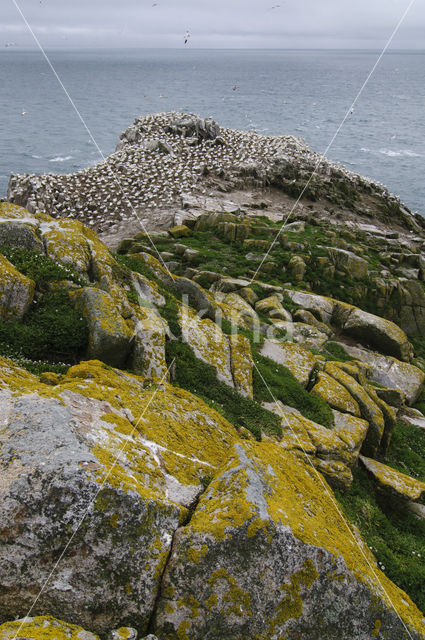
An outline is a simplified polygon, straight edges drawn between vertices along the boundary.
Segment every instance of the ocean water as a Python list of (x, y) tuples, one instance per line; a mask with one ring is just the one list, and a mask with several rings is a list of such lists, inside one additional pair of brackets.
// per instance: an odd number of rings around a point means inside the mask
[[(187, 48), (180, 50), (51, 51), (47, 52), (63, 83), (105, 157), (113, 152), (122, 131), (139, 115), (162, 111), (180, 110), (213, 117), (220, 125), (244, 130), (253, 129), (267, 135), (291, 134), (305, 139), (313, 150), (323, 154), (377, 58), (378, 52), (355, 51), (221, 50), (197, 50)], [(353, 170), (383, 183), (412, 209), (425, 214), (425, 52), (389, 52), (384, 57), (365, 89), (354, 111), (348, 118), (327, 155)], [(0, 52), (0, 196), (4, 197), (10, 173), (72, 172), (95, 163), (101, 159), (88, 133), (40, 52), (7, 49)]]

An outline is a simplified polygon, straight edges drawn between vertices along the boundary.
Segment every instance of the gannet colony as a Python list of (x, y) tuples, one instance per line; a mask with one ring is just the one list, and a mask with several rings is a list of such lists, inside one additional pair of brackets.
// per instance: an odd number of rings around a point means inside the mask
[(289, 185), (296, 182), (295, 166), (307, 176), (316, 170), (315, 180), (329, 181), (335, 177), (352, 183), (356, 188), (362, 187), (392, 197), (382, 186), (359, 176), (311, 151), (305, 142), (292, 136), (264, 136), (252, 131), (241, 131), (220, 127), (211, 119), (203, 119), (195, 115), (173, 112), (141, 116), (122, 134), (115, 152), (99, 164), (68, 175), (50, 173), (43, 175), (11, 175), (7, 197), (10, 202), (24, 206), (31, 212), (45, 212), (55, 217), (69, 217), (78, 219), (102, 231), (118, 223), (136, 219), (140, 213), (180, 203), (183, 195), (196, 193), (208, 196), (209, 178), (214, 176), (244, 187), (250, 181), (260, 186), (266, 184), (271, 170), (278, 165), (286, 175), (285, 180)]

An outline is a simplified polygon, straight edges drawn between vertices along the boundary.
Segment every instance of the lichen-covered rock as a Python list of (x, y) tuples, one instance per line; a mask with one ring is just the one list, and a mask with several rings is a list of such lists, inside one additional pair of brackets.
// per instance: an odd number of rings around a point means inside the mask
[[(136, 629), (129, 627), (122, 627), (113, 630), (107, 635), (107, 640), (137, 640), (138, 633)], [(153, 638), (153, 636), (147, 636), (141, 640), (146, 640), (146, 638)]]
[(411, 477), (375, 460), (360, 455), (359, 458), (366, 469), (373, 477), (380, 489), (387, 492), (390, 496), (412, 501), (425, 503), (425, 483)]
[(323, 333), (324, 333), (330, 337), (333, 335), (333, 330), (324, 323), (318, 320), (310, 311), (303, 309), (299, 309), (294, 313), (293, 320), (301, 323), (310, 324)]
[(230, 347), (231, 367), (235, 389), (242, 395), (246, 397), (253, 398), (253, 378), (252, 374), (253, 364), (250, 342), (244, 335), (238, 334), (231, 334), (228, 337)]
[(80, 627), (49, 616), (34, 616), (3, 623), (0, 627), (0, 640), (13, 640), (17, 638), (29, 640), (99, 640), (98, 636)]
[[(2, 537), (0, 547), (0, 620), (24, 615), (54, 567), (54, 571), (34, 607), (34, 614), (50, 613), (101, 633), (128, 623), (145, 634), (174, 532), (188, 517), (188, 511), (203, 489), (202, 478), (212, 476), (227, 457), (230, 446), (237, 438), (234, 428), (222, 417), (190, 393), (164, 384), (147, 386), (144, 380), (94, 361), (77, 365), (54, 387), (44, 385), (33, 375), (3, 359), (0, 363), (0, 412), (3, 417), (0, 432), (0, 523)], [(69, 549), (55, 568), (56, 560), (71, 538)]]
[(407, 404), (414, 404), (418, 397), (425, 381), (425, 373), (417, 367), (407, 362), (402, 362), (398, 359), (361, 348), (348, 345), (344, 345), (344, 347), (350, 355), (370, 365), (370, 378), (371, 380), (391, 389), (397, 389), (405, 394)]
[(131, 368), (136, 374), (151, 378), (166, 379), (167, 375), (167, 366), (165, 352), (165, 348), (167, 325), (154, 308), (133, 306), (134, 314), (133, 319), (134, 324), (133, 335), (133, 340), (131, 356)]
[(295, 303), (304, 309), (308, 310), (321, 321), (327, 324), (331, 322), (334, 309), (334, 305), (335, 301), (333, 299), (323, 296), (302, 291), (294, 291), (290, 289), (285, 289), (284, 293)]
[(334, 432), (306, 418), (296, 409), (284, 405), (279, 401), (271, 403), (263, 403), (263, 406), (282, 418), (281, 426), (282, 430), (280, 445), (288, 451), (302, 452), (306, 456), (311, 456), (311, 462), (326, 478), (334, 486), (346, 488), (351, 485), (353, 478), (350, 468), (356, 463), (358, 453), (348, 446), (335, 430)]
[(368, 263), (365, 259), (358, 256), (352, 252), (344, 249), (333, 247), (328, 247), (327, 251), (336, 268), (344, 271), (352, 278), (358, 279), (359, 278), (365, 278), (368, 273)]
[(192, 233), (191, 229), (182, 223), (181, 225), (177, 225), (169, 229), (168, 231), (171, 236), (176, 239), (183, 237), (187, 237), (191, 235)]
[(343, 327), (344, 333), (353, 337), (365, 344), (374, 347), (385, 354), (392, 356), (403, 361), (407, 361), (411, 360), (413, 353), (413, 348), (403, 330), (392, 322), (366, 312), (354, 307)]
[(305, 387), (307, 387), (312, 371), (318, 366), (319, 358), (315, 356), (305, 347), (301, 344), (290, 342), (282, 342), (275, 340), (265, 339), (260, 353), (277, 363), (286, 366), (300, 383)]
[(95, 359), (99, 359), (113, 366), (123, 366), (130, 352), (132, 342), (134, 338), (134, 333), (128, 326), (122, 317), (113, 299), (108, 293), (92, 287), (85, 287), (71, 294), (74, 306), (86, 317), (89, 329), (89, 338), (88, 357)]
[(66, 266), (71, 266), (82, 274), (87, 275), (90, 269), (92, 256), (85, 232), (86, 227), (80, 222), (73, 220), (56, 220), (45, 215), (45, 220), (41, 221), (39, 227), (47, 255), (56, 261)]
[(218, 381), (219, 380), (232, 387), (234, 386), (231, 367), (230, 352), (230, 347), (228, 339), (217, 324), (209, 319), (202, 319), (189, 307), (182, 304), (179, 308), (179, 322), (181, 327), (183, 340), (189, 344), (197, 357), (211, 365), (216, 369)]
[(143, 303), (146, 301), (155, 306), (165, 306), (165, 298), (159, 293), (158, 286), (155, 282), (150, 281), (144, 276), (138, 273), (132, 272), (132, 283), (135, 288), (139, 298), (139, 302)]
[(251, 283), (247, 280), (235, 278), (225, 277), (217, 281), (211, 288), (212, 291), (220, 291), (226, 293), (237, 291), (243, 288), (249, 287)]
[[(272, 295), (259, 301), (255, 304), (255, 308), (257, 312), (259, 312), (267, 314), (273, 311), (279, 310), (283, 309), (280, 298), (276, 295)], [(282, 319), (288, 320), (288, 318), (286, 317)]]
[(22, 274), (0, 253), (0, 319), (21, 319), (29, 307), (34, 297), (35, 285), (33, 281)]
[(385, 423), (384, 416), (381, 410), (370, 397), (366, 389), (334, 362), (327, 362), (325, 366), (325, 372), (346, 388), (360, 407), (361, 417), (369, 422), (369, 429), (363, 445), (362, 452), (366, 455), (375, 455), (381, 442), (385, 427)]
[(219, 292), (215, 296), (225, 319), (232, 323), (235, 328), (239, 326), (251, 329), (254, 329), (260, 325), (260, 321), (257, 314), (248, 302), (236, 293), (229, 293), (223, 296)]
[(189, 344), (197, 357), (215, 368), (217, 379), (234, 388), (244, 395), (252, 397), (252, 371), (253, 363), (249, 341), (242, 335), (228, 336), (224, 334), (219, 325), (207, 318), (202, 320), (191, 308), (185, 305), (180, 305), (178, 317), (182, 332), (183, 340)]
[(296, 282), (301, 282), (304, 278), (305, 273), (307, 268), (307, 266), (303, 258), (300, 256), (294, 255), (290, 260), (287, 266), (287, 270), (292, 275)]
[(2, 221), (0, 216), (0, 246), (11, 246), (33, 251), (43, 252), (44, 250), (43, 244), (36, 233), (36, 226), (30, 223), (25, 222), (25, 220), (15, 219), (7, 221)]
[(368, 548), (339, 511), (326, 484), (312, 467), (301, 458), (273, 443), (247, 443), (236, 445), (226, 466), (210, 485), (201, 499), (189, 524), (177, 531), (170, 560), (166, 569), (153, 630), (160, 637), (184, 640), (222, 640), (296, 638), (347, 640), (355, 638), (372, 638), (380, 633), (389, 640), (399, 640), (407, 631), (417, 640), (425, 635), (424, 619), (413, 603), (380, 572)]
[(356, 460), (358, 456), (369, 428), (369, 423), (364, 419), (335, 410), (333, 410), (334, 420), (333, 430), (343, 442), (347, 445), (348, 449), (353, 455), (354, 459)]
[(352, 414), (354, 416), (360, 417), (361, 414), (359, 405), (346, 388), (325, 372), (318, 372), (317, 380), (310, 393), (320, 396), (330, 407), (339, 411)]
[(281, 332), (285, 331), (286, 333), (287, 341), (292, 340), (296, 342), (312, 348), (319, 349), (328, 341), (328, 335), (320, 331), (315, 327), (301, 322), (289, 322), (271, 318), (274, 328), (279, 330)]

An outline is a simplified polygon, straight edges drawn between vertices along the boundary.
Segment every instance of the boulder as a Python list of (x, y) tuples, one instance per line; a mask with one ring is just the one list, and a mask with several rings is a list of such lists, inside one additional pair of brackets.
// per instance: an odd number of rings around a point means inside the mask
[(380, 490), (385, 492), (392, 497), (396, 497), (405, 501), (411, 501), (425, 503), (425, 483), (411, 477), (375, 460), (366, 457), (361, 455), (359, 458), (366, 470), (371, 474)]
[(358, 340), (362, 343), (403, 361), (410, 361), (413, 355), (413, 348), (403, 330), (392, 322), (366, 312), (357, 308), (353, 308), (347, 320), (343, 326), (344, 333)]
[(345, 271), (353, 279), (363, 278), (367, 277), (368, 271), (368, 263), (365, 259), (358, 256), (352, 252), (347, 250), (334, 247), (328, 247), (327, 251), (333, 263), (337, 269)]
[(349, 413), (356, 417), (360, 418), (361, 414), (359, 405), (346, 388), (325, 372), (322, 371), (318, 373), (317, 380), (311, 391), (311, 393), (320, 397), (332, 408), (344, 413)]
[(328, 336), (309, 324), (297, 322), (289, 322), (272, 318), (271, 317), (272, 325), (268, 330), (270, 338), (277, 334), (273, 333), (276, 329), (279, 333), (285, 332), (287, 341), (291, 340), (303, 344), (307, 347), (319, 349), (327, 342)]
[(133, 285), (138, 295), (139, 303), (143, 305), (149, 304), (155, 306), (165, 306), (165, 298), (159, 291), (158, 285), (141, 274), (132, 271), (131, 277)]
[[(83, 275), (87, 276), (92, 267), (92, 257), (89, 244), (85, 232), (86, 227), (79, 221), (66, 219), (56, 220), (46, 216), (46, 220), (40, 224), (41, 237), (43, 241), (47, 255), (54, 260), (65, 266), (71, 266)], [(94, 238), (96, 238), (96, 244), (102, 245), (95, 234), (93, 233)]]
[(315, 356), (305, 347), (301, 344), (290, 342), (282, 342), (275, 340), (265, 339), (262, 347), (260, 351), (261, 355), (265, 356), (277, 363), (286, 366), (302, 386), (307, 388), (312, 372), (318, 366), (319, 358)]
[(419, 428), (425, 430), (425, 416), (418, 410), (411, 408), (404, 407), (399, 411), (397, 415), (399, 420), (405, 424)]
[(214, 297), (211, 293), (207, 291), (200, 285), (189, 278), (175, 276), (172, 282), (172, 289), (177, 293), (184, 303), (192, 307), (200, 313), (201, 317), (205, 316), (214, 321), (215, 317), (217, 306), (215, 302)]
[(188, 248), (187, 248), (183, 254), (183, 258), (190, 264), (194, 264), (198, 262), (198, 259), (200, 255), (200, 251), (194, 249)]
[(362, 451), (365, 455), (375, 455), (381, 442), (382, 437), (385, 429), (385, 423), (384, 416), (381, 410), (370, 397), (366, 389), (334, 362), (327, 362), (325, 366), (325, 372), (327, 373), (348, 390), (350, 394), (358, 404), (360, 408), (361, 417), (369, 422), (369, 429), (365, 439)]
[(164, 379), (168, 379), (165, 351), (166, 333), (168, 333), (168, 326), (155, 309), (148, 307), (141, 307), (133, 306), (135, 314), (132, 319), (134, 324), (132, 349), (130, 366), (132, 371), (139, 375), (150, 378)]
[(402, 362), (398, 359), (361, 348), (348, 345), (343, 346), (350, 355), (370, 365), (370, 379), (375, 382), (391, 389), (396, 389), (405, 394), (407, 404), (414, 404), (418, 397), (425, 381), (425, 374), (422, 370), (407, 362)]
[(350, 467), (354, 465), (357, 458), (343, 440), (338, 435), (325, 427), (306, 418), (297, 410), (291, 407), (283, 405), (280, 401), (263, 403), (263, 407), (274, 413), (282, 418), (282, 433), (280, 444), (285, 450), (297, 452), (307, 456), (310, 464), (320, 471), (332, 486), (345, 489), (351, 485), (353, 479)]
[(253, 398), (253, 378), (252, 374), (253, 364), (250, 342), (244, 335), (238, 334), (232, 334), (228, 336), (230, 348), (232, 379), (237, 392), (246, 397)]
[(235, 388), (244, 395), (252, 397), (252, 369), (253, 363), (249, 341), (242, 336), (228, 336), (223, 333), (219, 325), (207, 318), (202, 320), (190, 307), (180, 304), (178, 318), (182, 333), (183, 340), (190, 345), (196, 357), (214, 367), (216, 371), (217, 379), (231, 387)]
[(36, 226), (25, 222), (19, 219), (2, 222), (0, 217), (0, 246), (8, 246), (17, 247), (22, 249), (36, 251), (42, 253), (44, 252), (43, 244), (36, 233)]
[(300, 256), (294, 255), (290, 260), (287, 266), (287, 271), (292, 275), (296, 282), (301, 282), (304, 278), (307, 266), (303, 258)]
[(213, 291), (219, 291), (225, 293), (234, 292), (240, 290), (238, 289), (249, 287), (251, 283), (249, 280), (233, 278), (221, 278), (221, 279), (214, 283), (211, 289)]
[(225, 319), (232, 323), (233, 327), (237, 328), (239, 326), (246, 328), (253, 329), (260, 326), (260, 321), (256, 312), (252, 308), (250, 304), (244, 300), (241, 296), (236, 293), (230, 293), (221, 298), (217, 297), (221, 294), (216, 294), (220, 308)]
[[(224, 461), (236, 436), (235, 428), (197, 397), (167, 384), (146, 386), (144, 379), (111, 368), (95, 360), (71, 367), (58, 386), (52, 387), (41, 384), (36, 377), (3, 359), (0, 363), (0, 410), (3, 417), (0, 435), (0, 515), (2, 543), (0, 549), (0, 620), (23, 616), (39, 595), (34, 607), (35, 616), (48, 612), (103, 635), (123, 624), (139, 629), (145, 635), (154, 608), (163, 569), (169, 555), (174, 531), (185, 522), (203, 487), (203, 478), (211, 476)], [(65, 548), (66, 553), (56, 562)]]
[(112, 297), (102, 290), (90, 287), (85, 287), (71, 294), (71, 298), (76, 309), (80, 311), (86, 318), (89, 330), (89, 339), (88, 356), (95, 359), (99, 359), (112, 366), (123, 366), (130, 352), (134, 334), (122, 317)]
[[(256, 311), (267, 314), (272, 311), (279, 310), (283, 309), (281, 302), (281, 296), (273, 295), (256, 302), (255, 307)], [(286, 316), (283, 320), (289, 320)]]
[(305, 309), (299, 309), (295, 311), (293, 316), (293, 320), (299, 322), (312, 325), (313, 326), (320, 331), (330, 337), (333, 335), (333, 330), (323, 322), (319, 321), (311, 312)]
[(86, 630), (79, 626), (71, 624), (50, 616), (38, 616), (34, 617), (28, 617), (4, 623), (0, 627), (0, 640), (13, 640), (18, 637), (27, 640), (49, 639), (56, 640), (100, 640), (98, 636)]
[(317, 318), (328, 325), (331, 321), (333, 314), (335, 301), (330, 298), (302, 291), (294, 291), (290, 289), (285, 289), (284, 292), (291, 300), (302, 308), (308, 310)]
[[(353, 638), (370, 638), (380, 633), (390, 640), (399, 640), (407, 630), (417, 640), (425, 633), (423, 617), (412, 602), (379, 571), (371, 552), (337, 507), (327, 485), (306, 461), (274, 443), (245, 443), (235, 445), (227, 464), (212, 482), (201, 498), (189, 524), (176, 532), (172, 553), (165, 573), (153, 629), (158, 636), (184, 640), (257, 638), (263, 640), (274, 638), (297, 638), (345, 640)], [(390, 589), (391, 600), (385, 595)]]
[(365, 420), (355, 416), (333, 410), (334, 420), (334, 425), (333, 430), (343, 442), (347, 445), (348, 449), (353, 455), (354, 459), (357, 459), (369, 428), (369, 423)]
[(22, 319), (32, 302), (34, 297), (35, 285), (33, 281), (22, 274), (0, 253), (0, 319), (6, 320), (17, 319)]
[(181, 224), (183, 225), (179, 225), (172, 227), (169, 231), (169, 232), (172, 237), (176, 239), (189, 236), (193, 234), (190, 228), (185, 225)]

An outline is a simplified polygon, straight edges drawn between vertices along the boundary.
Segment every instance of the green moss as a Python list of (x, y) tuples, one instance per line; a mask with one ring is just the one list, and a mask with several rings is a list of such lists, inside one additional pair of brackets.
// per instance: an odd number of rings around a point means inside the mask
[(258, 402), (270, 402), (275, 399), (299, 410), (303, 416), (329, 428), (334, 424), (333, 412), (323, 399), (306, 391), (287, 368), (254, 351), (253, 355), (255, 364), (253, 373), (254, 399)]
[(328, 353), (330, 357), (329, 359), (334, 361), (336, 360), (342, 362), (348, 362), (356, 359), (348, 354), (348, 353), (341, 344), (332, 341), (328, 341), (325, 346), (326, 353), (325, 358)]
[(404, 590), (421, 610), (425, 612), (425, 521), (421, 520), (398, 504), (396, 507), (382, 495), (377, 493), (373, 481), (364, 469), (358, 469), (353, 472), (354, 480), (350, 489), (344, 493), (337, 491), (336, 496), (345, 514), (358, 528), (377, 559), (381, 570), (398, 586)]
[(201, 398), (220, 413), (236, 427), (246, 427), (257, 439), (261, 439), (261, 432), (271, 435), (280, 435), (281, 431), (280, 420), (277, 416), (261, 407), (257, 402), (242, 396), (225, 384), (217, 380), (215, 368), (197, 359), (188, 345), (175, 341), (171, 341), (166, 344), (166, 354), (168, 366), (174, 360), (175, 365), (174, 374), (174, 384), (188, 390)]
[(45, 292), (38, 303), (33, 305), (24, 317), (22, 322), (16, 320), (0, 323), (0, 354), (8, 356), (12, 354), (16, 357), (26, 358), (30, 360), (57, 361), (73, 363), (78, 361), (86, 349), (88, 341), (88, 329), (86, 320), (73, 307), (66, 291)]
[(392, 435), (391, 443), (384, 462), (388, 465), (414, 478), (425, 481), (425, 432), (412, 425), (408, 425), (401, 422), (397, 422)]

